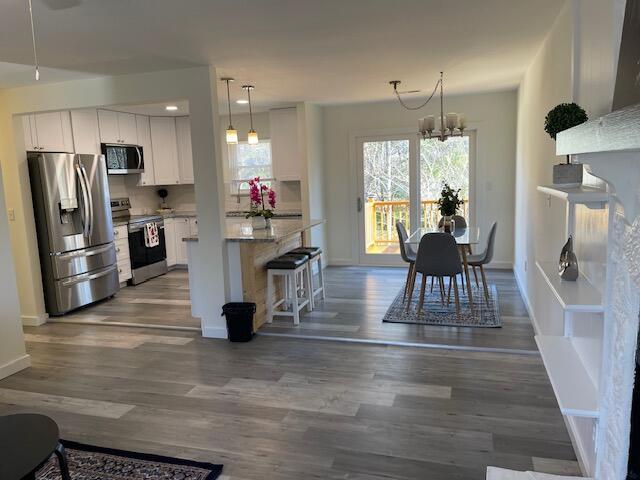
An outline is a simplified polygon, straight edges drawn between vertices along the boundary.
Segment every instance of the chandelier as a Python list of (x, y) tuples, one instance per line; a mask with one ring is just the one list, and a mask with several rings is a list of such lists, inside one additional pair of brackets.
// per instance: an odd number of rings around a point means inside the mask
[(449, 137), (462, 136), (466, 127), (466, 117), (462, 114), (458, 114), (453, 112), (444, 114), (443, 87), (443, 72), (440, 72), (440, 77), (435, 86), (431, 95), (422, 104), (415, 106), (408, 106), (401, 97), (401, 93), (416, 93), (414, 92), (398, 92), (398, 86), (402, 82), (399, 80), (393, 80), (388, 83), (393, 86), (393, 91), (400, 103), (405, 109), (413, 111), (418, 110), (424, 107), (431, 101), (439, 87), (440, 91), (440, 114), (437, 119), (433, 114), (419, 119), (418, 124), (418, 133), (423, 139), (436, 138), (442, 142), (446, 141)]

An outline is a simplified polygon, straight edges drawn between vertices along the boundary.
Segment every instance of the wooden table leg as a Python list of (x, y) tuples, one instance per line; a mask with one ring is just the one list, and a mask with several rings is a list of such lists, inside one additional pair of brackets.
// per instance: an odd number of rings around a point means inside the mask
[(472, 314), (475, 313), (471, 288), (471, 284), (470, 280), (469, 269), (467, 258), (466, 247), (462, 246), (460, 249), (462, 257), (465, 276), (466, 282), (467, 291), (470, 307)]

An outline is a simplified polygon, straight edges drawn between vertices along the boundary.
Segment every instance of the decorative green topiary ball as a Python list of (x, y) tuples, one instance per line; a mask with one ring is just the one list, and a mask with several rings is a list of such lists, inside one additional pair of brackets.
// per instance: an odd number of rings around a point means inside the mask
[(545, 118), (545, 131), (555, 140), (558, 133), (588, 121), (588, 116), (584, 109), (575, 103), (562, 103), (550, 110)]

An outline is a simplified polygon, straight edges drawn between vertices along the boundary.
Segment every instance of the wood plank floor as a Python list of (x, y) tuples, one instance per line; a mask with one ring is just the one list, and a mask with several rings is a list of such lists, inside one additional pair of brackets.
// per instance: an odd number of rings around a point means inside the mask
[(43, 412), (58, 421), (64, 438), (92, 444), (225, 464), (223, 480), (276, 480), (327, 479), (380, 480), (387, 479), (484, 480), (486, 465), (571, 474), (578, 472), (567, 431), (539, 356), (384, 346), (260, 336), (246, 345), (203, 338), (192, 332), (91, 325), (53, 323), (25, 329), (33, 367), (0, 381), (0, 414), (16, 412)]
[(403, 287), (406, 277), (406, 269), (389, 267), (328, 267), (325, 274), (326, 300), (317, 302), (314, 311), (309, 313), (304, 312), (299, 326), (294, 326), (292, 320), (286, 317), (275, 317), (273, 324), (262, 326), (260, 333), (318, 337), (351, 338), (357, 339), (458, 346), (476, 348), (511, 349), (537, 351), (533, 336), (534, 332), (524, 303), (520, 295), (512, 272), (505, 270), (487, 270), (488, 282), (496, 285), (503, 327), (496, 329), (383, 323), (382, 318), (397, 294)]
[(142, 325), (184, 328), (200, 331), (201, 327), (200, 319), (191, 316), (191, 306), (188, 279), (188, 271), (184, 269), (174, 269), (165, 274), (138, 285), (124, 287), (112, 299), (108, 299), (82, 309), (51, 320), (59, 322)]

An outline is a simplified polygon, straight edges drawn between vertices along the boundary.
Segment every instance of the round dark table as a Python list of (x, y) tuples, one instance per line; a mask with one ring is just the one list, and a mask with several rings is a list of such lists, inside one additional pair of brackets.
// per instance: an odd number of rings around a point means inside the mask
[(7, 480), (35, 479), (35, 473), (53, 454), (57, 455), (63, 480), (70, 480), (67, 462), (63, 445), (59, 442), (59, 432), (57, 424), (49, 417), (37, 414), (16, 414), (14, 415), (0, 416), (0, 479)]

